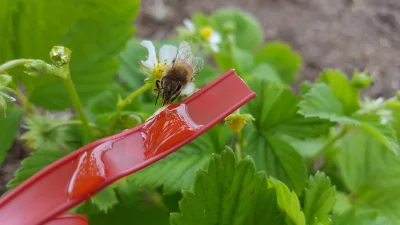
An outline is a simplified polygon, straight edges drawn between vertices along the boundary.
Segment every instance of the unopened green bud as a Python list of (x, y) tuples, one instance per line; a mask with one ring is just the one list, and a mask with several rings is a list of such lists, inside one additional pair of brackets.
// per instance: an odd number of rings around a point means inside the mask
[(33, 60), (33, 61), (24, 65), (29, 71), (25, 71), (26, 74), (33, 76), (39, 76), (48, 75), (53, 73), (53, 67), (45, 62), (41, 60)]
[(250, 122), (254, 120), (254, 117), (250, 114), (233, 114), (225, 118), (225, 120), (228, 124), (231, 130), (235, 132), (240, 132), (248, 122)]
[(61, 46), (54, 46), (51, 51), (50, 53), (50, 57), (54, 64), (58, 67), (62, 67), (69, 64), (70, 63), (71, 55), (71, 50), (65, 47)]
[(372, 77), (370, 76), (365, 72), (359, 73), (360, 72), (355, 72), (353, 75), (352, 81), (351, 82), (353, 86), (354, 87), (359, 89), (363, 89), (364, 88), (369, 87), (372, 82)]

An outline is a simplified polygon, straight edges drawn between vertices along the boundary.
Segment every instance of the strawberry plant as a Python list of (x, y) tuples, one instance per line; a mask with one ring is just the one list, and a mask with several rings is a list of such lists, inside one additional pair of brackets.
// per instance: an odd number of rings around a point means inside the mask
[(6, 0), (0, 3), (0, 120), (0, 165), (4, 160), (14, 140), (24, 141), (31, 151), (7, 186), (8, 190), (14, 188), (46, 166), (86, 144), (136, 126), (145, 121), (161, 107), (154, 104), (157, 94), (157, 82), (163, 78), (178, 52), (178, 45), (185, 41), (190, 46), (191, 54), (202, 59), (204, 64), (192, 83), (186, 87), (175, 101), (182, 100), (232, 67), (258, 96), (201, 136), (171, 155), (136, 173), (121, 179), (70, 211), (85, 215), (92, 224), (172, 224), (177, 225), (254, 224), (341, 225), (348, 224), (400, 224), (400, 161), (398, 157), (400, 136), (400, 108), (399, 95), (386, 99), (368, 97), (363, 91), (368, 89), (373, 81), (367, 72), (355, 72), (349, 75), (333, 68), (324, 69), (313, 82), (303, 81), (297, 89), (295, 85), (303, 62), (301, 56), (287, 44), (279, 41), (263, 42), (263, 32), (260, 23), (251, 15), (239, 10), (219, 9), (209, 15), (194, 14), (176, 28), (177, 34), (174, 38), (160, 41), (143, 40), (134, 36), (135, 27), (133, 23), (139, 10), (140, 0), (110, 2), (99, 0), (69, 1), (54, 0), (24, 1)]

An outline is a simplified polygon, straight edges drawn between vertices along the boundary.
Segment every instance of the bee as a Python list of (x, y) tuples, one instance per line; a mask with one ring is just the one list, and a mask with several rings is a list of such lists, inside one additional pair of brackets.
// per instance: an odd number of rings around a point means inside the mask
[(165, 68), (165, 74), (161, 80), (156, 80), (156, 89), (158, 93), (155, 104), (157, 104), (158, 99), (161, 94), (162, 98), (162, 106), (172, 102), (181, 94), (182, 90), (186, 88), (188, 84), (194, 81), (194, 76), (202, 70), (203, 66), (203, 60), (199, 58), (192, 55), (191, 49), (188, 43), (184, 41), (185, 42), (181, 42), (178, 48), (177, 53), (173, 60), (171, 64)]

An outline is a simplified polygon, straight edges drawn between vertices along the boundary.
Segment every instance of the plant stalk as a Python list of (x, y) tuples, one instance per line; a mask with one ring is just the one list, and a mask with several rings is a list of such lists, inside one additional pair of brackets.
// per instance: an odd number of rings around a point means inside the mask
[(63, 79), (64, 83), (65, 86), (70, 96), (71, 96), (72, 102), (77, 113), (79, 117), (82, 122), (82, 127), (86, 137), (85, 138), (85, 143), (89, 142), (93, 139), (92, 132), (90, 128), (88, 120), (86, 116), (83, 111), (82, 105), (74, 85), (70, 76), (70, 74), (68, 66), (63, 70), (67, 73), (66, 79)]
[(235, 146), (235, 151), (237, 159), (237, 161), (240, 161), (242, 158), (242, 152), (244, 147), (244, 143), (243, 138), (242, 131), (241, 131), (237, 133), (237, 137), (238, 139)]
[(151, 83), (147, 83), (135, 91), (133, 92), (123, 100), (120, 100), (117, 104), (116, 108), (116, 112), (112, 119), (108, 134), (113, 134), (116, 128), (117, 122), (120, 115), (123, 109), (128, 105), (137, 97), (142, 94), (153, 86), (152, 85)]
[(10, 85), (13, 89), (15, 92), (15, 94), (22, 105), (24, 109), (25, 112), (29, 114), (37, 114), (38, 112), (36, 108), (30, 103), (28, 99), (24, 94), (18, 87), (16, 84), (12, 83)]
[(15, 67), (22, 66), (30, 62), (35, 60), (32, 59), (15, 59), (17, 60), (12, 60), (5, 63), (1, 65), (0, 66), (0, 74), (4, 73), (10, 69), (14, 68)]

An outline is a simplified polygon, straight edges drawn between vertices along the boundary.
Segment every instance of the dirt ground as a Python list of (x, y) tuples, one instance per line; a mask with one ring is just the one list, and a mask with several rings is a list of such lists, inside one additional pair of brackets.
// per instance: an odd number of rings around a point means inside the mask
[[(337, 68), (351, 74), (355, 68), (362, 70), (367, 69), (374, 77), (374, 84), (369, 93), (374, 97), (392, 97), (400, 87), (400, 0), (234, 0), (230, 1), (222, 0), (165, 0), (164, 4), (159, 0), (143, 0), (141, 12), (137, 21), (137, 36), (158, 40), (175, 35), (174, 26), (182, 24), (183, 18), (188, 17), (194, 12), (212, 13), (215, 9), (223, 7), (240, 8), (254, 15), (261, 23), (264, 29), (265, 41), (272, 40), (280, 40), (288, 43), (303, 56), (303, 68), (301, 74), (301, 79), (314, 80), (322, 68)], [(4, 185), (12, 178), (13, 172), (17, 169), (22, 158), (26, 156), (27, 152), (21, 143), (16, 142), (10, 150), (5, 162), (0, 168), (0, 195), (5, 191)]]

